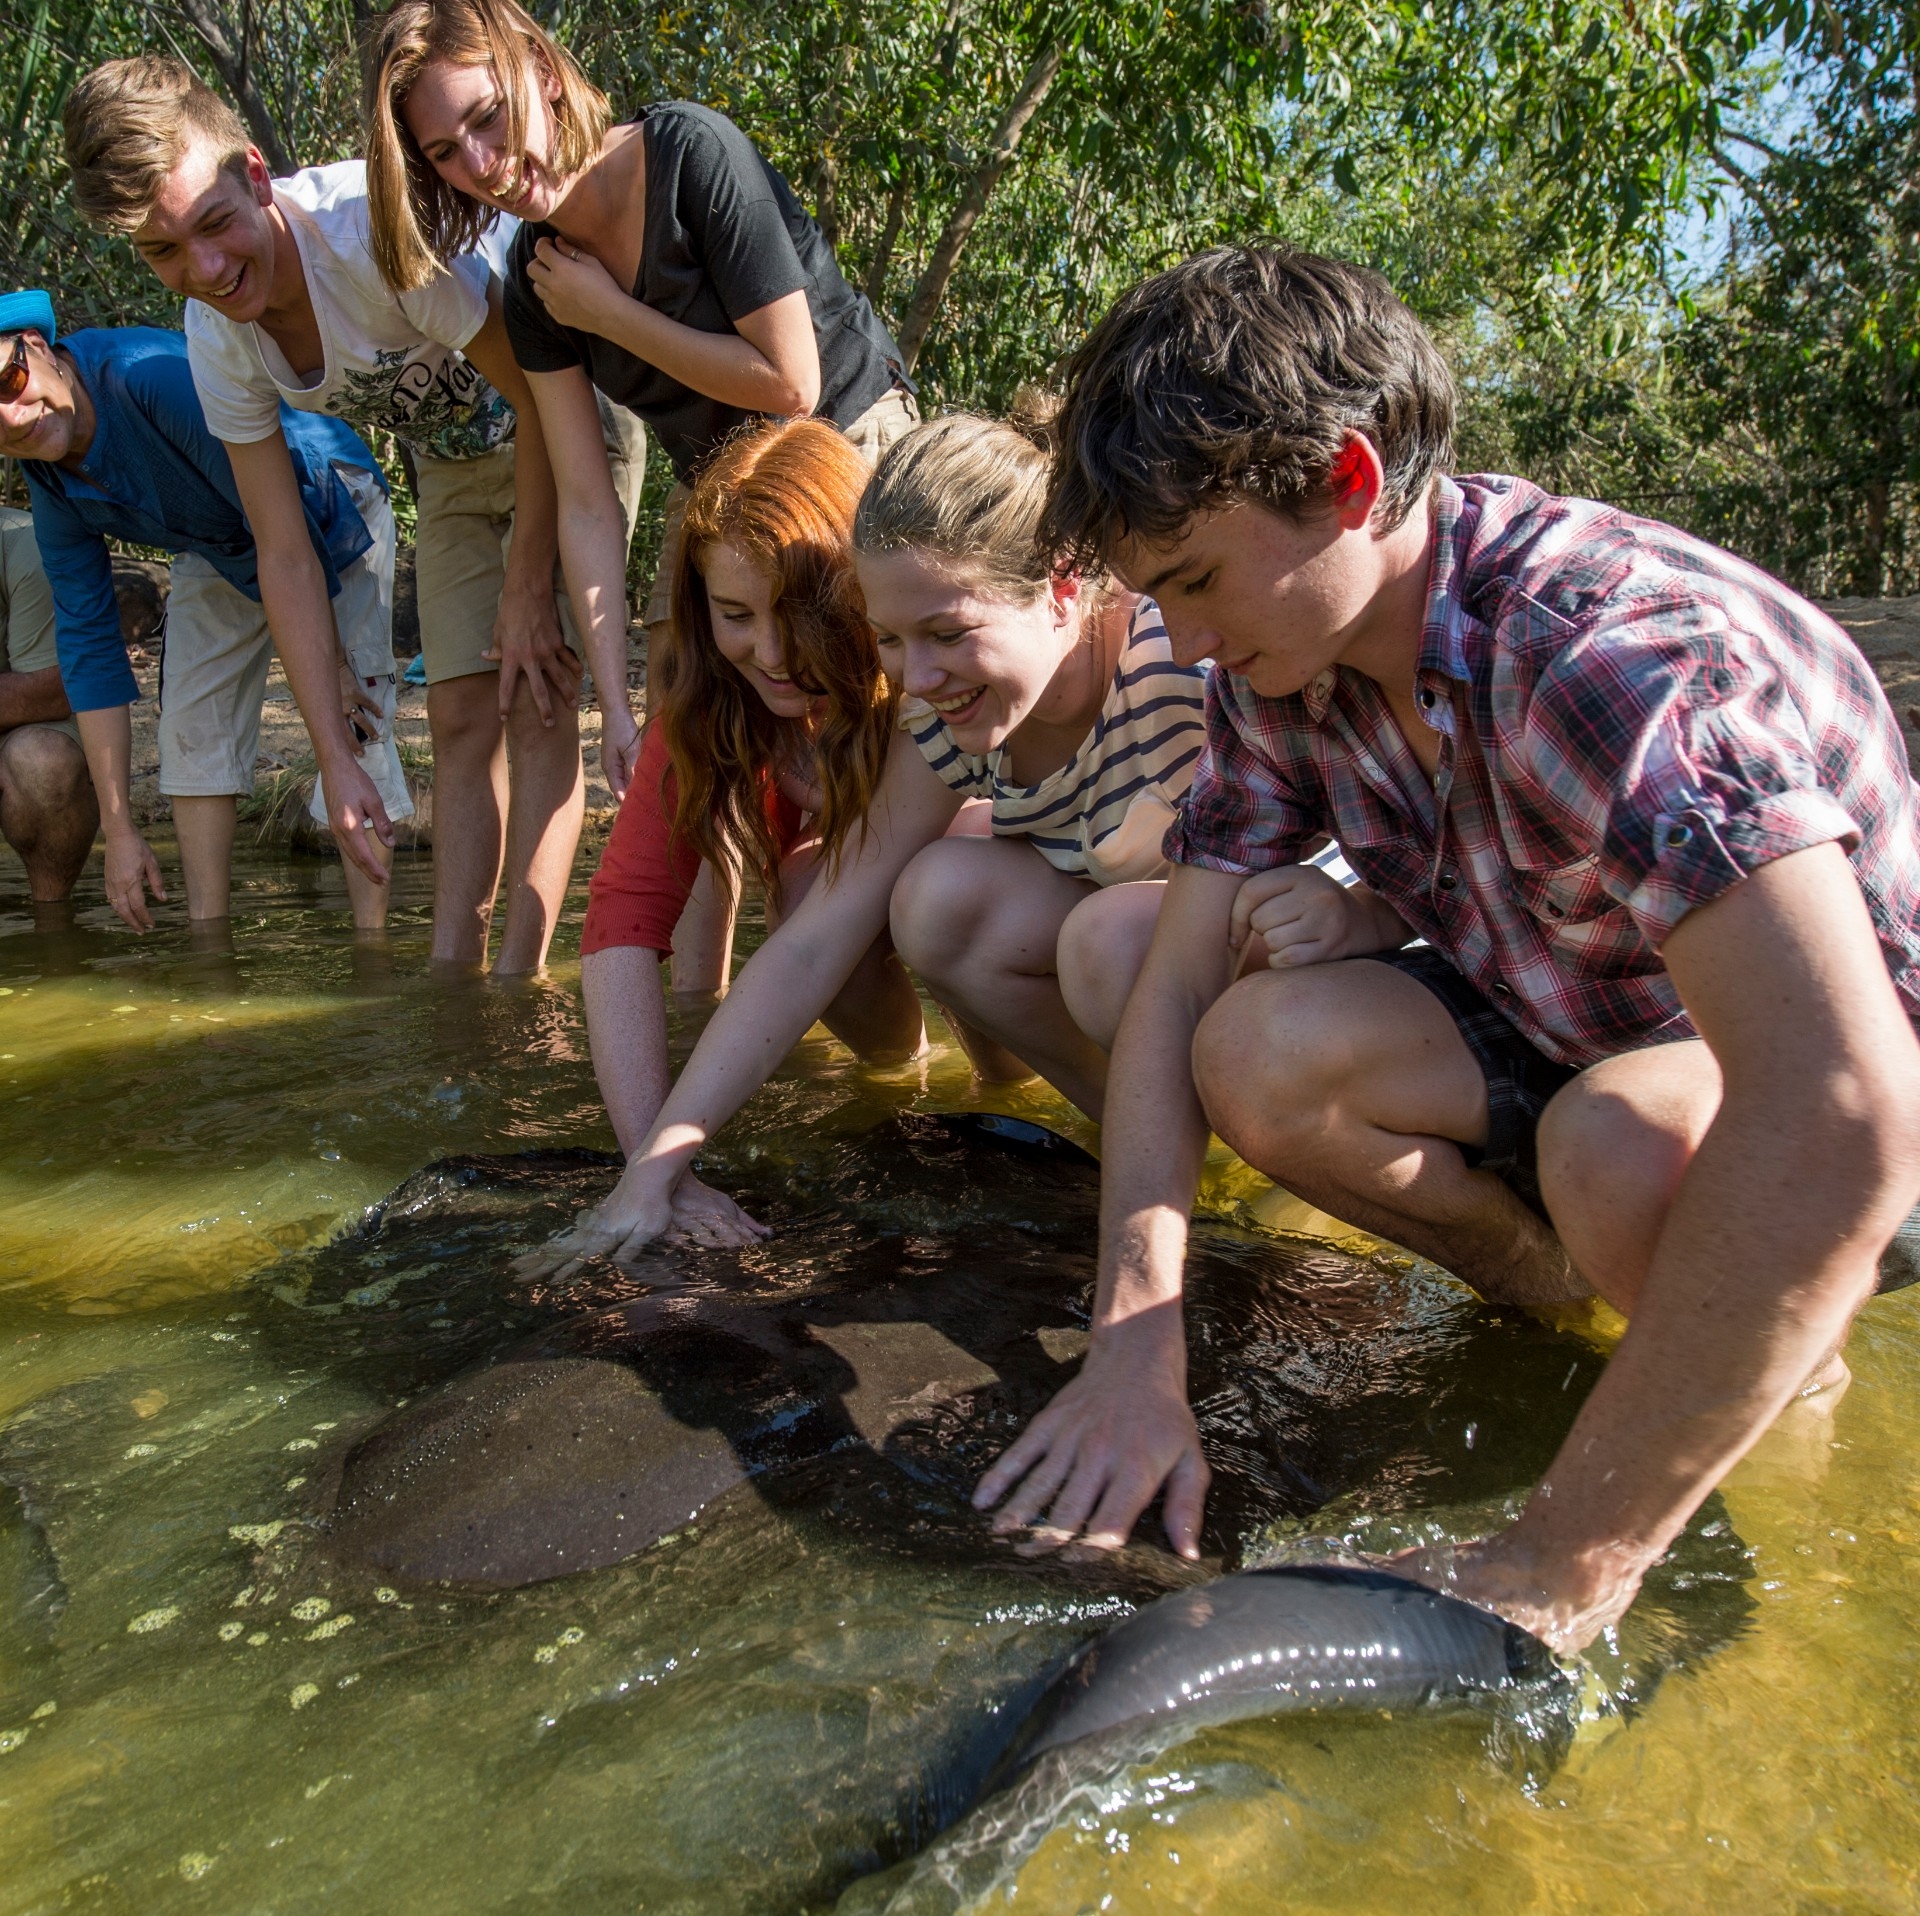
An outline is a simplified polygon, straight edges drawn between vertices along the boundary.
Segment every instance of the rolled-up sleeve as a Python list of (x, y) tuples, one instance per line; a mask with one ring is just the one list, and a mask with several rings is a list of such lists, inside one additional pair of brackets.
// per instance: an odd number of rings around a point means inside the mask
[(1745, 642), (1713, 609), (1678, 603), (1662, 608), (1636, 607), (1630, 627), (1586, 632), (1541, 680), (1527, 718), (1528, 752), (1549, 792), (1562, 801), (1568, 825), (1597, 845), (1597, 879), (1657, 951), (1684, 917), (1775, 859), (1833, 841), (1852, 852), (1860, 843), (1861, 825), (1825, 784), (1803, 711), (1759, 645)]
[(1250, 687), (1216, 667), (1209, 673), (1204, 706), (1206, 740), (1191, 783), (1163, 840), (1163, 853), (1170, 862), (1240, 875), (1298, 863), (1328, 830), (1299, 799), (1273, 755), (1256, 742), (1257, 711)]

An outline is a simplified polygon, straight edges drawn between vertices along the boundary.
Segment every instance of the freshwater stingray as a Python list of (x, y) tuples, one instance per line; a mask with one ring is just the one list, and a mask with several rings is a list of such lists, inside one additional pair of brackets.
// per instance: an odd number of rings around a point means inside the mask
[[(321, 1492), (327, 1553), (341, 1569), (392, 1581), (482, 1590), (509, 1588), (622, 1561), (739, 1491), (779, 1505), (834, 1503), (849, 1529), (884, 1547), (1014, 1558), (966, 1504), (981, 1469), (1065, 1382), (1085, 1345), (1098, 1191), (1094, 1161), (1035, 1128), (909, 1115), (849, 1142), (815, 1175), (772, 1195), (777, 1237), (746, 1253), (664, 1254), (561, 1293), (492, 1284), (491, 1323), (528, 1329), (335, 1453)], [(1513, 1316), (1439, 1328), (1390, 1266), (1300, 1242), (1203, 1227), (1189, 1258), (1192, 1393), (1216, 1475), (1205, 1544), (1216, 1562), (1237, 1562), (1245, 1535), (1360, 1486), (1402, 1503), (1437, 1473), (1481, 1493), (1522, 1484), (1540, 1468), (1599, 1360), (1588, 1348)], [(453, 1225), (462, 1290), (477, 1281), (471, 1218), (530, 1180), (583, 1197), (610, 1174), (592, 1163), (450, 1161), (402, 1187), (360, 1237), (342, 1241), (317, 1264), (306, 1302), (350, 1294), (374, 1254), (388, 1271), (441, 1255)], [(1134, 1560), (1161, 1587), (1191, 1574), (1163, 1551), (1145, 1545)], [(1475, 1406), (1476, 1373), (1498, 1371), (1498, 1398)], [(436, 1283), (438, 1308), (462, 1308)]]
[[(21, 1505), (0, 1575), (16, 1568), (36, 1632), (103, 1695), (153, 1683), (172, 1606), (206, 1632), (272, 1627), (283, 1683), (369, 1680), (352, 1697), (417, 1696), (417, 1658), (446, 1658), (463, 1695), (518, 1711), (531, 1641), (572, 1609), (657, 1637), (695, 1565), (743, 1566), (698, 1586), (701, 1606), (750, 1600), (755, 1537), (820, 1562), (822, 1615), (861, 1625), (874, 1608), (843, 1609), (845, 1589), (945, 1592), (938, 1665), (903, 1664), (878, 1641), (846, 1727), (807, 1702), (811, 1650), (798, 1650), (784, 1690), (727, 1691), (790, 1727), (781, 1759), (728, 1814), (756, 1818), (757, 1907), (815, 1907), (857, 1876), (911, 1855), (976, 1799), (1022, 1712), (1068, 1654), (1137, 1604), (1227, 1566), (1262, 1562), (1328, 1503), (1388, 1512), (1499, 1504), (1525, 1488), (1549, 1458), (1602, 1361), (1586, 1343), (1516, 1313), (1492, 1312), (1438, 1274), (1214, 1224), (1196, 1232), (1189, 1316), (1197, 1413), (1217, 1473), (1201, 1574), (1144, 1538), (1117, 1559), (1021, 1558), (966, 1502), (980, 1467), (1067, 1375), (1085, 1337), (1097, 1190), (1089, 1163), (976, 1125), (915, 1115), (852, 1135), (824, 1122), (780, 1162), (743, 1150), (713, 1173), (778, 1228), (751, 1252), (663, 1252), (627, 1272), (595, 1267), (564, 1291), (517, 1280), (512, 1260), (609, 1187), (614, 1165), (582, 1153), (444, 1161), (411, 1179), (357, 1229), (264, 1275), (256, 1290), (154, 1326), (138, 1377), (105, 1373), (58, 1390), (0, 1428), (0, 1474)], [(1723, 1524), (1701, 1523), (1687, 1574), (1636, 1611), (1641, 1684), (1723, 1641), (1745, 1615), (1745, 1553)], [(645, 1683), (617, 1665), (524, 1750), (510, 1738), (495, 1784), (535, 1788), (573, 1750), (606, 1767), (630, 1761)], [(674, 1718), (676, 1789), (648, 1814), (695, 1817), (764, 1721), (757, 1713), (687, 1744), (703, 1717)], [(329, 1624), (284, 1626), (289, 1597), (312, 1593), (360, 1616), (349, 1637), (314, 1643)], [(921, 1700), (875, 1724), (864, 1699), (896, 1691)], [(173, 1401), (148, 1423), (126, 1407), (158, 1383)], [(997, 1797), (946, 1839), (965, 1846), (999, 1814)], [(646, 1542), (699, 1510), (700, 1542)], [(865, 1655), (849, 1628), (825, 1633), (836, 1658)], [(395, 1585), (433, 1591), (434, 1602), (387, 1603)]]

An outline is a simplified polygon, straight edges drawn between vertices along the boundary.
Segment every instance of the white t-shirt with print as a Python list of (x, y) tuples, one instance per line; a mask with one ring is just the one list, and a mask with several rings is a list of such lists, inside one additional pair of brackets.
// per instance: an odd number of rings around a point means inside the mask
[(267, 440), (278, 430), (278, 405), (339, 416), (365, 436), (392, 433), (421, 455), (449, 459), (473, 458), (511, 441), (515, 420), (512, 408), (460, 351), (485, 323), (488, 265), (477, 255), (462, 256), (425, 287), (397, 297), (385, 286), (371, 252), (364, 161), (310, 168), (272, 183), (275, 201), (295, 237), (324, 350), (324, 365), (310, 382), (296, 374), (272, 339), (257, 325), (232, 322), (200, 301), (189, 301), (185, 328), (194, 380), (211, 430), (223, 441), (239, 444)]

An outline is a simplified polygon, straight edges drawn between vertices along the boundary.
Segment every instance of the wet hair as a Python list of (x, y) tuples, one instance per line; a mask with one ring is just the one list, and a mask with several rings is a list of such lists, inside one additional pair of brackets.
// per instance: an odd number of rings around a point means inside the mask
[(771, 883), (781, 857), (767, 805), (767, 781), (781, 758), (783, 725), (718, 648), (701, 560), (719, 542), (734, 546), (768, 577), (788, 670), (799, 686), (825, 702), (813, 733), (814, 771), (824, 799), (815, 823), (830, 872), (850, 831), (866, 817), (886, 764), (898, 703), (886, 679), (852, 573), (850, 536), (857, 504), (869, 477), (865, 460), (837, 428), (819, 419), (760, 424), (732, 438), (701, 471), (686, 504), (672, 586), (672, 616), (649, 664), (677, 784), (675, 834), (720, 869), (738, 872), (748, 861)]
[(914, 550), (983, 589), (1028, 603), (1046, 588), (1056, 569), (1054, 549), (1043, 537), (1043, 518), (1053, 460), (1057, 402), (1044, 394), (1022, 394), (1009, 421), (955, 413), (921, 424), (893, 444), (882, 457), (861, 500), (853, 531), (854, 550), (864, 556)]
[(128, 235), (143, 226), (169, 175), (196, 137), (210, 143), (221, 168), (244, 170), (253, 143), (237, 112), (180, 60), (160, 55), (145, 55), (106, 62), (83, 77), (69, 93), (63, 111), (63, 130), (74, 201), (84, 217), (96, 227)]
[(369, 46), (364, 112), (371, 250), (385, 283), (397, 294), (423, 287), (452, 259), (472, 250), (499, 215), (446, 183), (426, 158), (405, 119), (406, 99), (427, 65), (443, 59), (459, 66), (491, 66), (505, 107), (508, 150), (517, 155), (525, 146), (529, 84), (538, 76), (558, 83), (552, 167), (560, 177), (571, 177), (597, 157), (611, 118), (608, 101), (567, 51), (515, 0), (401, 0), (381, 19)]
[(1456, 390), (1444, 360), (1423, 327), (1377, 272), (1277, 244), (1217, 248), (1152, 277), (1126, 292), (1071, 359), (1059, 429), (1061, 444), (1045, 514), (1045, 537), (1057, 551), (1108, 558), (1124, 539), (1169, 545), (1202, 512), (1248, 500), (1297, 520), (1331, 502), (1330, 478), (1352, 434), (1365, 435), (1377, 449), (1386, 475), (1375, 521), (1385, 531), (1401, 524), (1451, 462)]

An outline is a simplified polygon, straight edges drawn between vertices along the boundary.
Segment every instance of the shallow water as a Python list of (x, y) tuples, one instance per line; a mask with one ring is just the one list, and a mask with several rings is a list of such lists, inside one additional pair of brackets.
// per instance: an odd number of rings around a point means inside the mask
[[(916, 1865), (897, 1784), (1121, 1602), (1111, 1594), (879, 1551), (801, 1508), (706, 1520), (620, 1567), (491, 1599), (343, 1590), (296, 1547), (306, 1478), (333, 1445), (392, 1401), (370, 1349), (402, 1303), (412, 1351), (479, 1335), (376, 1263), (358, 1290), (315, 1310), (311, 1253), (422, 1165), (450, 1154), (611, 1145), (587, 1064), (569, 922), (551, 981), (507, 988), (427, 976), (428, 871), (402, 862), (390, 948), (355, 948), (334, 869), (258, 856), (245, 869), (234, 956), (192, 950), (177, 906), (141, 941), (93, 911), (59, 940), (30, 932), (17, 867), (0, 874), (0, 1446), (43, 1521), (0, 1488), (0, 1910), (736, 1910), (829, 1909), (861, 1869), (895, 1868), (847, 1892), (848, 1909), (1223, 1910), (1529, 1909), (1912, 1908), (1920, 1858), (1920, 1682), (1911, 1648), (1920, 1505), (1913, 1464), (1920, 1291), (1870, 1306), (1851, 1348), (1857, 1383), (1835, 1413), (1780, 1429), (1726, 1486), (1725, 1516), (1753, 1554), (1751, 1621), (1730, 1643), (1687, 1661), (1635, 1713), (1588, 1722), (1558, 1767), (1515, 1764), (1472, 1721), (1297, 1720), (1221, 1729), (1083, 1790), (1014, 1843), (970, 1823)], [(1430, 1469), (1292, 1528), (1371, 1541), (1465, 1520), (1442, 1505), (1476, 1470), (1505, 1485), (1544, 1438), (1508, 1418), (1463, 1425), (1461, 1403), (1498, 1403), (1518, 1336), (1415, 1272), (1422, 1377), (1435, 1392)], [(729, 1136), (737, 1167), (786, 1163), (894, 1111), (978, 1103), (951, 1051), (907, 1072), (861, 1074), (824, 1040), (809, 1044)], [(1002, 1105), (1059, 1124), (1053, 1100), (1024, 1094)]]

